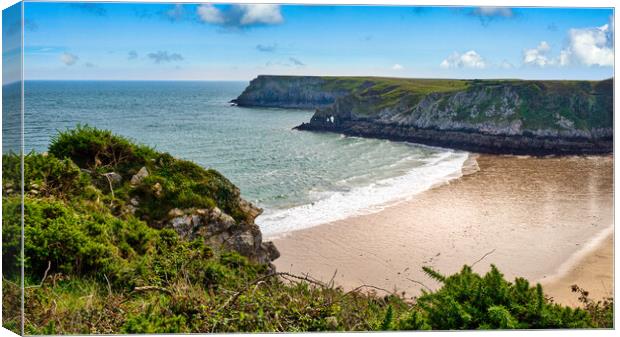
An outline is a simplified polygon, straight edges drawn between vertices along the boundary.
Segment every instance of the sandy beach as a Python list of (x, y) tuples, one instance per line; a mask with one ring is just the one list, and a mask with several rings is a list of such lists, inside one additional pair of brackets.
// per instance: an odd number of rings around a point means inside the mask
[(575, 305), (577, 296), (570, 293), (570, 285), (576, 284), (590, 291), (594, 298), (613, 295), (613, 161), (612, 156), (535, 158), (531, 157), (480, 155), (475, 160), (480, 170), (419, 194), (410, 200), (393, 204), (374, 214), (357, 216), (272, 238), (282, 254), (275, 263), (278, 270), (310, 275), (326, 282), (334, 277), (335, 283), (347, 289), (367, 284), (405, 293), (409, 297), (417, 297), (422, 287), (435, 288), (439, 285), (423, 274), (421, 266), (430, 266), (445, 274), (457, 273), (464, 264), (474, 265), (474, 270), (483, 273), (494, 263), (509, 279), (519, 276), (544, 284), (547, 293), (560, 303)]

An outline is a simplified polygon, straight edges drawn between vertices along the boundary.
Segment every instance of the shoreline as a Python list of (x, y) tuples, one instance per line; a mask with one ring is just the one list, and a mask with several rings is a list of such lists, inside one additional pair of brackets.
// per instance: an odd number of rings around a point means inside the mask
[[(430, 266), (444, 274), (451, 274), (460, 270), (463, 264), (471, 264), (485, 256), (473, 269), (484, 274), (492, 262), (511, 280), (518, 275), (533, 282), (541, 282), (557, 302), (571, 304), (570, 289), (561, 289), (571, 278), (587, 282), (578, 285), (594, 294), (601, 293), (591, 279), (576, 279), (573, 273), (595, 252), (609, 248), (609, 235), (600, 235), (605, 231), (613, 233), (613, 156), (560, 157), (473, 155), (465, 161), (462, 177), (420, 193), (410, 200), (400, 201), (376, 213), (356, 216), (272, 237), (282, 256), (274, 262), (278, 270), (309, 274), (318, 279), (329, 280), (335, 275), (334, 282), (348, 290), (365, 283), (406, 292), (408, 298), (420, 295), (420, 282), (431, 288), (440, 286), (421, 272), (421, 266)], [(595, 258), (600, 273), (613, 278), (613, 267), (606, 266), (613, 258), (602, 262)], [(598, 245), (589, 242), (597, 235), (603, 236)]]
[(373, 122), (344, 120), (337, 123), (325, 122), (322, 118), (314, 119), (294, 127), (295, 130), (317, 132), (333, 132), (352, 136), (400, 141), (404, 141), (431, 146), (448, 148), (491, 155), (524, 155), (537, 156), (560, 155), (609, 155), (613, 153), (613, 142), (611, 136), (592, 138), (577, 136), (564, 136), (560, 135), (550, 136), (537, 135), (531, 132), (520, 135), (501, 134), (497, 135), (483, 133), (478, 131), (464, 129), (442, 130), (434, 128), (421, 128), (413, 126), (405, 126), (397, 124), (388, 124)]
[(448, 182), (459, 178), (478, 169), (476, 162), (470, 153), (448, 149), (415, 144), (417, 147), (431, 149), (435, 152), (431, 156), (417, 160), (417, 166), (410, 167), (404, 172), (399, 175), (379, 179), (360, 186), (353, 186), (348, 189), (327, 191), (327, 196), (312, 202), (273, 212), (266, 212), (257, 218), (257, 223), (261, 228), (264, 236), (273, 239), (285, 236), (289, 233), (361, 215), (373, 214), (391, 206), (407, 201), (419, 194)]
[(614, 265), (614, 238), (613, 227), (611, 230), (602, 232), (600, 236), (594, 237), (591, 242), (591, 246), (577, 253), (575, 257), (566, 261), (565, 265), (560, 266), (558, 273), (552, 277), (541, 282), (545, 290), (545, 294), (553, 298), (555, 302), (566, 305), (575, 306), (581, 306), (577, 295), (570, 290), (572, 285), (576, 285), (588, 291), (591, 299), (597, 301), (607, 297), (614, 297), (614, 281), (613, 277)]

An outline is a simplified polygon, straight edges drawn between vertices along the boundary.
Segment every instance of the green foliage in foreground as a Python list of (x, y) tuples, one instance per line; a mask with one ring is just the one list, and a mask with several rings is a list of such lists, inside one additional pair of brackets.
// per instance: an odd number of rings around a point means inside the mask
[[(581, 328), (613, 327), (613, 299), (597, 302), (589, 299), (586, 292), (578, 288), (583, 310), (561, 306), (547, 299), (539, 285), (532, 287), (523, 278), (508, 283), (494, 266), (482, 277), (466, 266), (456, 275), (445, 276), (431, 269), (424, 270), (443, 285), (437, 291), (425, 293), (413, 303), (396, 294), (384, 296), (361, 289), (347, 292), (340, 288), (288, 274), (272, 274), (265, 265), (257, 264), (234, 252), (210, 245), (199, 239), (192, 241), (182, 240), (172, 229), (158, 229), (156, 217), (149, 216), (150, 207), (171, 207), (166, 204), (183, 201), (186, 207), (204, 207), (203, 199), (223, 209), (238, 210), (237, 218), (245, 219), (235, 196), (235, 187), (218, 173), (135, 144), (103, 131), (85, 126), (57, 136), (48, 155), (31, 153), (25, 157), (25, 204), (26, 334), (47, 334), (203, 332), (322, 331), (452, 329)], [(18, 192), (19, 157), (6, 154), (3, 158), (3, 325), (16, 331), (19, 326), (19, 304), (20, 292), (17, 280), (21, 205)], [(157, 194), (153, 192), (153, 180), (145, 179), (134, 187), (124, 182), (111, 189), (100, 181), (102, 173), (117, 171), (127, 180), (143, 165), (147, 166), (154, 180), (163, 187)], [(129, 199), (137, 196), (149, 202), (134, 215), (122, 211)]]

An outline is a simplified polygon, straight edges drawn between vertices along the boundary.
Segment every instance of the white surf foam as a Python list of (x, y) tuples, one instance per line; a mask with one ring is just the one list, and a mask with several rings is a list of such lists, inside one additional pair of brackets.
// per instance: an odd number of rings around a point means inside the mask
[(341, 220), (353, 216), (374, 213), (379, 211), (389, 205), (399, 201), (407, 200), (414, 196), (439, 184), (445, 183), (462, 175), (463, 164), (467, 159), (469, 154), (465, 152), (446, 151), (429, 158), (423, 165), (413, 168), (404, 175), (377, 181), (366, 186), (355, 187), (347, 191), (339, 191), (323, 192), (321, 198), (313, 203), (282, 210), (268, 210), (255, 220), (265, 236), (273, 237), (297, 230), (303, 229), (334, 221)]

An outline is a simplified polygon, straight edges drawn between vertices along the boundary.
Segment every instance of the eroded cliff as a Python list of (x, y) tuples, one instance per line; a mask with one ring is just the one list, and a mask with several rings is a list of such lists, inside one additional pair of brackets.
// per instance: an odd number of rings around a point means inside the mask
[(527, 154), (556, 154), (611, 153), (613, 149), (613, 80), (593, 81), (468, 80), (404, 79), (361, 77), (322, 77), (260, 76), (254, 80), (236, 102), (245, 106), (299, 107), (313, 107), (317, 109), (310, 122), (298, 126), (299, 130), (332, 131), (352, 135), (393, 139), (481, 152)]

